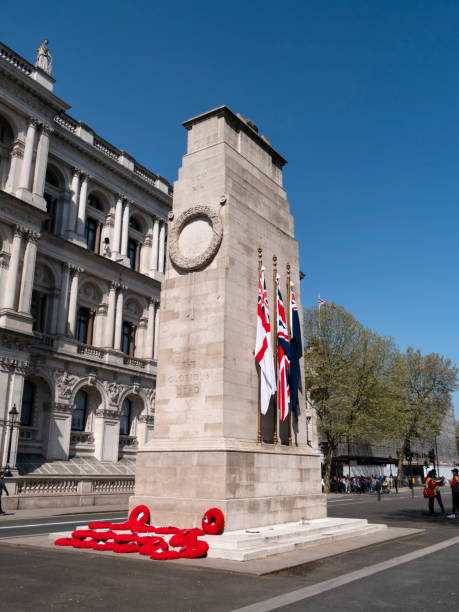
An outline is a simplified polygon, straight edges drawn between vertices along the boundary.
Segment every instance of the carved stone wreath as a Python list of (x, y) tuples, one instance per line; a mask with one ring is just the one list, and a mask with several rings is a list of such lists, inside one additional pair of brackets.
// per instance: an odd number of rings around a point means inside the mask
[[(172, 262), (179, 268), (190, 271), (197, 270), (209, 264), (215, 256), (219, 249), (223, 235), (223, 226), (217, 211), (207, 206), (199, 205), (188, 209), (181, 214), (174, 222), (169, 232), (169, 255)], [(193, 257), (186, 257), (181, 253), (179, 245), (180, 234), (187, 224), (194, 219), (202, 216), (210, 222), (212, 231), (212, 239), (205, 251)]]

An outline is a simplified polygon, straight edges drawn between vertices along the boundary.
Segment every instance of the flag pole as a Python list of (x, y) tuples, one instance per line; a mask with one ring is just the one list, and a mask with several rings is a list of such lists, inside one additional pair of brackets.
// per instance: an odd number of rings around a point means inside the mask
[[(290, 343), (291, 329), (291, 302), (290, 269), (290, 265), (288, 262), (286, 266), (287, 278), (287, 291), (288, 299), (287, 322), (287, 327), (289, 343)], [(292, 444), (292, 428), (291, 405), (291, 400), (290, 403), (288, 417), (288, 445), (291, 446)], [(289, 364), (287, 371), (289, 376), (290, 372), (290, 366)]]
[[(257, 444), (261, 444), (262, 440), (261, 427), (261, 394), (260, 385), (261, 381), (259, 379), (258, 390), (258, 425)], [(258, 249), (258, 282), (260, 283), (261, 274), (262, 266), (262, 249), (260, 246)], [(259, 378), (261, 378), (261, 369), (259, 368)]]
[[(273, 276), (274, 298), (274, 314), (273, 318), (274, 328), (274, 349), (273, 353), (274, 361), (274, 366), (276, 377), (276, 385), (277, 383), (277, 317), (277, 280), (276, 282), (277, 274), (277, 257), (275, 254), (273, 257)], [(275, 402), (274, 409), (274, 421), (273, 444), (278, 444), (277, 427), (277, 402)]]

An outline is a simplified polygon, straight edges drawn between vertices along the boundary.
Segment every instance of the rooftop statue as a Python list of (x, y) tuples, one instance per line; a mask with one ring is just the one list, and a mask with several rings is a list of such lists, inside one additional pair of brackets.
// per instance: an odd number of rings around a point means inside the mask
[(37, 58), (35, 64), (35, 66), (40, 68), (49, 74), (51, 73), (52, 65), (52, 57), (48, 47), (48, 39), (45, 39), (39, 46), (37, 50)]

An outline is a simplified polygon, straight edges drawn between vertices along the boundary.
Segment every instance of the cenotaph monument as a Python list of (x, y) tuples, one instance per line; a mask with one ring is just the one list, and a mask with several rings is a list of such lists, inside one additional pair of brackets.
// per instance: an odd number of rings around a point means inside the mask
[[(297, 301), (300, 305), (298, 247), (294, 234), (293, 219), (282, 183), (282, 168), (286, 162), (259, 133), (256, 125), (222, 106), (186, 121), (183, 125), (188, 131), (188, 146), (174, 188), (173, 207), (170, 218), (166, 274), (161, 293), (160, 322), (154, 439), (137, 453), (135, 494), (130, 500), (130, 508), (143, 503), (150, 508), (152, 525), (200, 526), (202, 516), (208, 508), (217, 507), (225, 514), (225, 529), (232, 530), (326, 517), (326, 500), (321, 491), (320, 457), (307, 443), (304, 397), (300, 396), (299, 422), (295, 427), (292, 444), (257, 441), (259, 380), (254, 354), (257, 321), (258, 249), (262, 248), (272, 320), (274, 291), (272, 269), (273, 254), (277, 256), (277, 267), (285, 293), (286, 265), (290, 265)], [(263, 420), (263, 432), (274, 417), (272, 406)]]

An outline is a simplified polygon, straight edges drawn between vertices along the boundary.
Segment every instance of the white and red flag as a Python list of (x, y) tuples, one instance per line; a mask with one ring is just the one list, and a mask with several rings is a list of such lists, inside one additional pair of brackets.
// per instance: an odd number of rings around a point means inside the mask
[(333, 304), (325, 300), (324, 300), (318, 296), (318, 300), (319, 308), (319, 310), (321, 306), (328, 306), (334, 309), (336, 309), (336, 306)]
[(287, 416), (289, 411), (290, 391), (288, 377), (288, 367), (290, 363), (290, 351), (288, 331), (286, 321), (285, 310), (279, 285), (279, 275), (276, 279), (277, 289), (277, 329), (278, 359), (278, 408), (280, 412), (281, 421), (284, 421)]
[(264, 272), (264, 267), (262, 267), (259, 282), (257, 320), (257, 329), (255, 353), (255, 358), (260, 366), (260, 407), (262, 414), (266, 414), (268, 409), (271, 397), (276, 391), (276, 381), (274, 365), (274, 360), (272, 348), (270, 320), (266, 287)]

